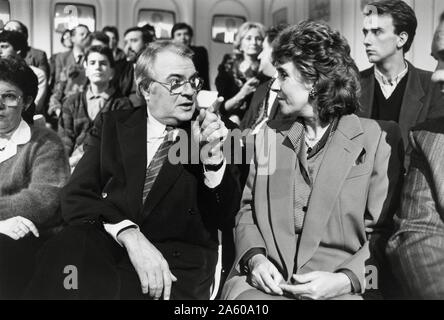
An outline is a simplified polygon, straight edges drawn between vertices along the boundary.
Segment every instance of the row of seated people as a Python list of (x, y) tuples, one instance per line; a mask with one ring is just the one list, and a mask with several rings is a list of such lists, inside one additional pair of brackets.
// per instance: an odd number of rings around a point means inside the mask
[[(247, 160), (240, 166), (233, 164), (220, 147), (241, 118), (227, 117), (231, 98), (222, 102), (220, 118), (215, 107), (196, 111), (194, 98), (205, 82), (199, 77), (189, 48), (173, 42), (153, 42), (142, 52), (135, 65), (135, 83), (147, 107), (133, 108), (128, 97), (117, 98), (124, 106), (117, 111), (94, 102), (79, 116), (86, 129), (75, 139), (61, 131), (65, 147), (52, 131), (33, 125), (31, 108), (38, 91), (36, 74), (17, 58), (2, 59), (0, 131), (1, 209), (1, 278), (4, 297), (19, 297), (31, 277), (26, 297), (61, 298), (124, 298), (205, 299), (209, 297), (217, 256), (217, 229), (235, 230), (235, 257), (226, 263), (226, 271), (233, 265), (221, 296), (227, 299), (361, 298), (373, 288), (366, 283), (366, 266), (375, 267), (380, 275), (378, 283), (385, 297), (442, 297), (444, 287), (437, 276), (444, 266), (434, 244), (417, 244), (418, 238), (438, 242), (440, 236), (428, 237), (425, 229), (413, 224), (415, 215), (424, 215), (421, 225), (433, 224), (440, 233), (439, 202), (432, 194), (442, 189), (442, 180), (435, 177), (442, 148), (441, 119), (414, 129), (409, 149), (402, 147), (409, 131), (401, 121), (401, 116), (410, 105), (421, 108), (415, 96), (391, 101), (410, 85), (422, 86), (415, 77), (426, 79), (430, 74), (419, 71), (402, 59), (412, 42), (410, 19), (406, 28), (396, 31), (391, 23), (400, 9), (416, 22), (413, 10), (402, 1), (387, 0), (378, 3), (380, 29), (398, 36), (392, 44), (395, 56), (402, 61), (398, 80), (385, 83), (379, 74), (378, 30), (366, 25), (364, 30), (369, 59), (375, 63), (373, 80), (374, 97), (363, 94), (359, 100), (360, 86), (369, 70), (359, 75), (346, 40), (322, 23), (304, 22), (292, 27), (269, 29), (259, 63), (263, 71), (279, 75), (254, 92), (247, 113), (256, 151), (250, 167), (246, 170)], [(90, 82), (87, 91), (68, 98), (62, 109), (61, 123), (73, 121), (73, 105), (93, 101), (98, 89), (110, 100), (113, 92), (110, 85), (114, 62), (111, 50), (93, 45), (86, 53), (85, 71)], [(169, 150), (180, 141), (173, 138), (179, 129), (200, 146), (211, 146), (211, 151), (196, 162), (173, 163)], [(63, 269), (68, 265), (77, 266), (86, 280), (78, 290), (66, 290)], [(397, 117), (400, 123), (380, 122), (357, 117), (371, 100), (374, 113)], [(68, 160), (64, 151), (68, 147), (75, 152), (77, 167), (61, 195), (61, 215), (57, 213), (60, 189), (67, 181), (69, 174)], [(442, 18), (433, 43), (433, 55), (441, 62), (442, 58)], [(412, 159), (400, 210), (399, 195), (403, 182), (405, 149)], [(427, 99), (424, 108), (434, 111), (434, 88), (429, 80), (423, 94)], [(42, 248), (36, 269), (35, 253), (60, 224), (60, 216), (67, 225)], [(23, 269), (20, 287), (12, 275), (4, 279), (5, 271)], [(442, 83), (441, 70), (436, 70), (433, 80)], [(399, 279), (404, 292), (398, 292), (394, 279)], [(273, 151), (265, 159), (261, 153), (265, 150)], [(419, 253), (430, 248), (427, 258)], [(386, 104), (399, 108), (389, 112)], [(430, 127), (437, 132), (428, 137)], [(76, 139), (84, 146), (79, 151)], [(247, 31), (259, 29), (253, 24)]]

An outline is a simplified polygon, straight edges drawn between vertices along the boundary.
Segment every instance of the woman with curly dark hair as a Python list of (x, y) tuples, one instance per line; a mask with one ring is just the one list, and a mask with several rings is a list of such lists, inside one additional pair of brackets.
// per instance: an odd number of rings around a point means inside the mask
[(344, 38), (324, 24), (315, 22), (302, 22), (283, 31), (273, 43), (273, 59), (278, 71), (278, 79), (281, 89), (278, 95), (282, 114), (293, 115), (292, 120), (272, 120), (256, 138), (256, 152), (242, 200), (241, 209), (236, 218), (235, 239), (237, 257), (223, 292), (224, 299), (342, 299), (361, 298), (366, 288), (366, 265), (374, 265), (377, 269), (382, 259), (375, 259), (378, 248), (383, 248), (389, 229), (391, 217), (398, 202), (397, 192), (402, 174), (402, 143), (398, 125), (359, 118), (353, 113), (359, 105), (359, 72), (350, 55), (350, 48)]

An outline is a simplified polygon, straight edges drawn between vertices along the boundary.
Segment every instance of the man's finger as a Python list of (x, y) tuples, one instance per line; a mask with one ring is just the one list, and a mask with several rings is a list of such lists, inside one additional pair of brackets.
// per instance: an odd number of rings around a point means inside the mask
[(169, 270), (163, 270), (163, 280), (164, 284), (163, 293), (163, 299), (165, 300), (169, 300), (170, 298), (171, 289), (172, 285), (171, 272), (170, 274)]
[(35, 236), (35, 237), (39, 237), (39, 232), (38, 230), (34, 224), (34, 223), (29, 220), (25, 218), (22, 221), (29, 229)]
[(156, 283), (156, 289), (154, 295), (154, 299), (156, 300), (161, 299), (164, 286), (164, 282), (162, 270), (160, 269), (156, 269), (155, 275)]
[(224, 98), (222, 97), (218, 97), (212, 105), (207, 109), (209, 112), (217, 114), (221, 105), (224, 101)]
[(171, 278), (173, 282), (177, 282), (178, 279), (177, 278), (174, 274), (170, 272)]
[(148, 272), (148, 282), (149, 296), (154, 299), (155, 297), (156, 292), (157, 288), (157, 285), (155, 272), (151, 271), (152, 272)]
[(148, 283), (149, 283), (147, 275), (143, 272), (141, 272), (137, 271), (141, 285), (143, 295), (148, 293)]

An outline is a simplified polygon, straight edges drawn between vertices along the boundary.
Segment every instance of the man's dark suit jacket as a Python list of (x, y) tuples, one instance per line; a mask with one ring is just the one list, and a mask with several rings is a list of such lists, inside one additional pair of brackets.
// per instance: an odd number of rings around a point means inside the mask
[(191, 46), (190, 49), (194, 52), (193, 61), (194, 64), (197, 71), (204, 81), (204, 84), (203, 89), (206, 90), (210, 90), (209, 66), (208, 53), (205, 47), (197, 46)]
[[(241, 130), (247, 129), (252, 127), (255, 123), (262, 104), (267, 97), (267, 92), (268, 94), (270, 84), (274, 80), (269, 80), (259, 85), (254, 94), (251, 101), (249, 106), (241, 122), (240, 126)], [(278, 112), (279, 103), (277, 99), (276, 99), (271, 107), (269, 118), (269, 120), (273, 120), (277, 116)]]
[(31, 65), (40, 69), (44, 71), (48, 79), (49, 79), (50, 75), (50, 68), (47, 56), (45, 52), (41, 50), (30, 47), (28, 47), (28, 49), (26, 53), (25, 60), (28, 65)]
[(422, 299), (444, 299), (444, 149), (444, 118), (440, 118), (429, 121), (414, 128), (411, 133), (410, 138), (412, 147), (411, 164), (402, 195), (402, 205), (396, 219), (396, 230), (389, 243), (387, 250), (394, 272), (403, 288), (407, 298)]
[(70, 66), (76, 64), (75, 58), (73, 53), (71, 49), (70, 51), (60, 53), (55, 56), (55, 77), (54, 82), (58, 82), (60, 80), (60, 76), (64, 70), (68, 68)]
[[(62, 192), (62, 213), (65, 221), (74, 224), (86, 221), (95, 221), (114, 224), (128, 219), (139, 225), (142, 233), (155, 245), (164, 256), (174, 274), (180, 279), (180, 270), (195, 268), (201, 274), (196, 274), (196, 278), (202, 280), (202, 274), (208, 278), (213, 277), (217, 260), (217, 249), (218, 243), (217, 228), (225, 224), (227, 219), (232, 219), (240, 202), (240, 188), (228, 165), (222, 183), (216, 189), (209, 189), (204, 182), (203, 166), (199, 164), (173, 164), (165, 162), (144, 204), (142, 198), (146, 170), (147, 130), (147, 121), (146, 108), (136, 108), (132, 110), (114, 111), (102, 114), (92, 131), (86, 152), (73, 174), (70, 181)], [(197, 280), (187, 290), (193, 292), (199, 285)]]
[[(411, 63), (407, 62), (409, 70), (407, 82), (399, 117), (399, 123), (404, 144), (407, 149), (406, 161), (410, 152), (408, 146), (408, 138), (409, 130), (414, 126), (428, 119), (432, 119), (437, 117), (444, 116), (444, 102), (437, 88), (431, 81), (431, 72), (415, 68)], [(358, 116), (366, 118), (371, 118), (373, 109), (375, 87), (376, 81), (373, 67), (361, 72), (361, 85), (362, 91), (360, 101), (361, 109), (357, 111)]]

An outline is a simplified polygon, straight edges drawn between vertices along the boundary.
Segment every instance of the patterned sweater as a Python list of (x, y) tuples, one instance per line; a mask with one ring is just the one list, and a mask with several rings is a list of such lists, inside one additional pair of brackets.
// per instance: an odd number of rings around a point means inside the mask
[(17, 153), (12, 157), (0, 163), (0, 220), (5, 220), (17, 216), (22, 216), (30, 220), (39, 228), (50, 228), (54, 226), (61, 220), (58, 212), (60, 188), (64, 186), (69, 177), (69, 166), (62, 142), (55, 132), (45, 128), (31, 126), (31, 138), (29, 142), (17, 147)]

